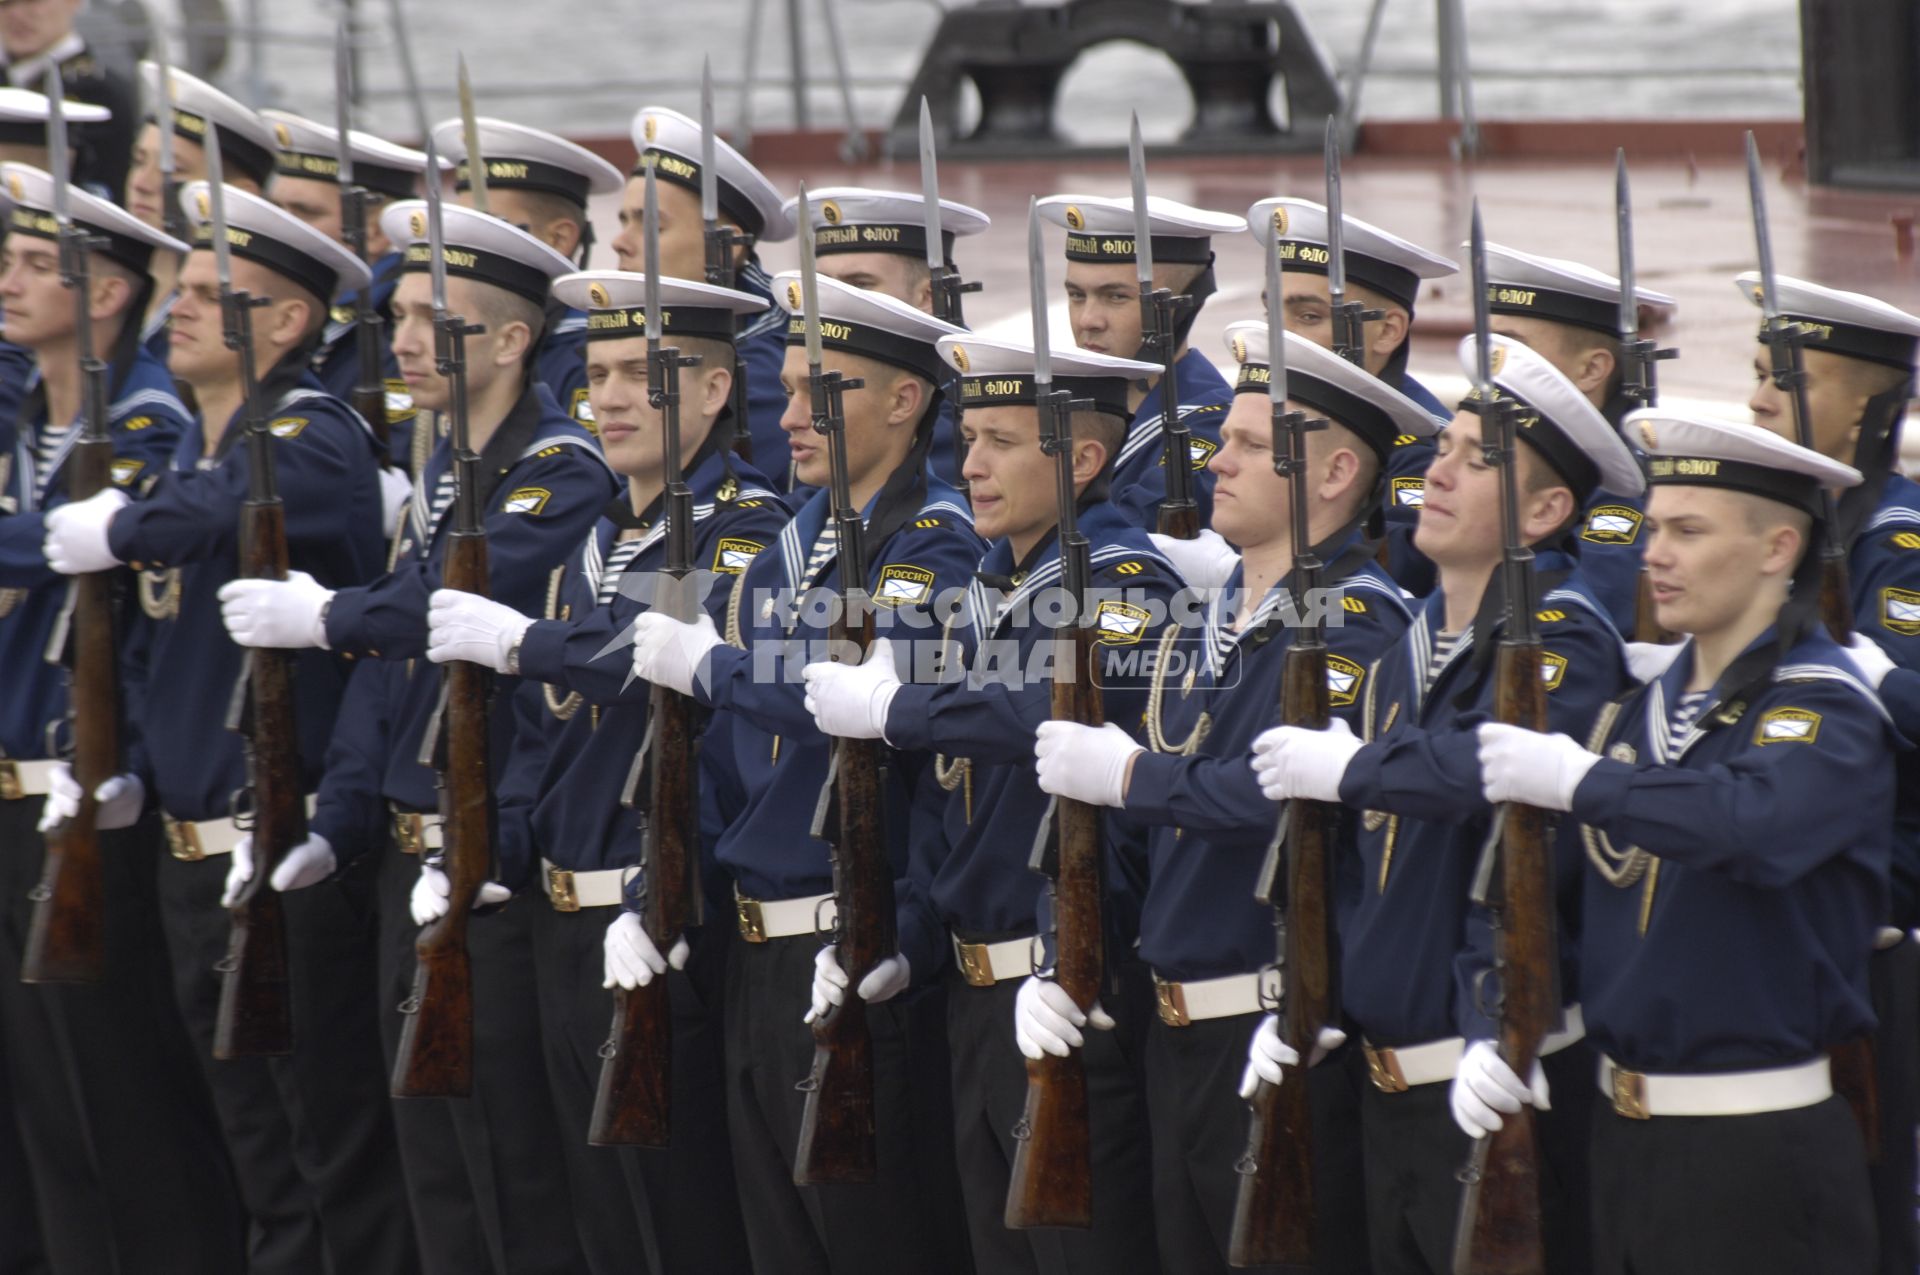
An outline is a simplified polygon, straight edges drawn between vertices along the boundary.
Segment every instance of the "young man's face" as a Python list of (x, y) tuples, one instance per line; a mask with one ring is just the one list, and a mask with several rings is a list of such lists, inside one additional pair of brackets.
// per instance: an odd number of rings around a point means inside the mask
[[(659, 225), (659, 272), (661, 276), (702, 281), (705, 277), (706, 249), (699, 197), (693, 192), (668, 181), (656, 179)], [(619, 214), (620, 230), (612, 242), (620, 270), (645, 274), (644, 216), (646, 205), (644, 176), (629, 178)]]
[[(179, 294), (168, 324), (170, 348), (168, 364), (175, 377), (192, 385), (224, 385), (239, 377), (238, 355), (226, 345), (215, 254), (209, 249), (197, 249), (186, 255), (178, 280)], [(249, 292), (253, 297), (277, 300), (291, 289), (283, 279), (266, 267), (249, 259), (232, 259), (232, 287)], [(253, 311), (255, 325), (268, 323), (268, 309), (263, 308)], [(264, 348), (256, 325), (256, 349)]]
[(927, 313), (932, 313), (932, 293), (930, 276), (924, 268), (917, 269), (914, 260), (896, 253), (867, 252), (863, 253), (831, 253), (817, 259), (820, 274), (859, 289), (885, 294)]
[(160, 167), (159, 132), (157, 124), (150, 121), (141, 126), (133, 145), (125, 193), (125, 205), (130, 213), (151, 227), (158, 229), (163, 227), (164, 185)]
[(1291, 483), (1274, 472), (1270, 399), (1264, 394), (1236, 393), (1222, 428), (1222, 444), (1209, 461), (1208, 468), (1215, 476), (1213, 528), (1230, 543), (1242, 549), (1264, 545), (1290, 536)]
[[(1860, 418), (1868, 396), (1861, 392), (1855, 378), (1859, 371), (1859, 361), (1829, 351), (1808, 349), (1802, 351), (1813, 450), (1846, 464), (1852, 461)], [(1749, 403), (1755, 424), (1798, 444), (1791, 394), (1777, 387), (1772, 378), (1770, 353), (1762, 346), (1753, 361), (1755, 388)]]
[[(1415, 546), (1438, 566), (1471, 567), (1500, 560), (1504, 546), (1501, 507), (1502, 469), (1487, 463), (1482, 447), (1482, 429), (1479, 415), (1461, 410), (1436, 438), (1436, 454), (1427, 471), (1423, 501), (1415, 534)], [(1571, 491), (1550, 478), (1540, 490), (1530, 490), (1534, 475), (1546, 476), (1545, 463), (1528, 445), (1516, 443), (1517, 478), (1521, 542), (1528, 545), (1552, 532), (1563, 520), (1573, 512)]]
[(59, 246), (53, 241), (22, 233), (9, 234), (0, 248), (0, 305), (4, 310), (4, 339), (29, 349), (36, 349), (70, 338), (75, 331), (74, 293), (60, 281)]
[(275, 175), (269, 187), (268, 196), (274, 204), (333, 240), (345, 243), (341, 213), (340, 189), (336, 183), (279, 173)]
[(1142, 338), (1139, 283), (1134, 262), (1100, 263), (1069, 261), (1065, 273), (1069, 319), (1078, 347), (1117, 358), (1137, 358)]
[(21, 60), (40, 54), (71, 31), (81, 0), (7, 0), (0, 8), (0, 45), (11, 60)]
[(989, 540), (1034, 538), (1058, 521), (1057, 459), (1041, 451), (1037, 410), (1031, 406), (1003, 405), (969, 408), (962, 414), (961, 427), (967, 446), (963, 471), (978, 533)]
[[(620, 340), (592, 340), (584, 345), (588, 392), (601, 445), (611, 467), (620, 474), (646, 481), (660, 481), (664, 471), (665, 439), (662, 414), (651, 404), (647, 343), (644, 337)], [(683, 468), (705, 440), (712, 424), (697, 407), (705, 399), (704, 385), (715, 372), (701, 365), (680, 370), (681, 406), (679, 414)]]
[[(864, 380), (864, 387), (846, 392), (842, 403), (845, 419), (844, 441), (851, 484), (858, 486), (888, 460), (896, 446), (897, 430), (912, 428), (912, 421), (892, 421), (893, 388), (900, 375), (888, 365), (828, 349), (823, 352), (823, 371), (841, 370), (847, 377)], [(831, 467), (826, 437), (813, 429), (809, 369), (803, 345), (787, 346), (780, 382), (788, 394), (788, 403), (778, 425), (786, 433), (798, 483), (819, 487), (830, 485)]]
[[(452, 402), (449, 382), (438, 370), (431, 276), (426, 270), (403, 272), (390, 302), (393, 317), (392, 348), (399, 371), (417, 407), (435, 411), (446, 411)], [(467, 336), (464, 353), (470, 396), (491, 382), (500, 373), (494, 365), (494, 352), (501, 335), (490, 329)], [(446, 281), (448, 310), (472, 324), (480, 323), (477, 290), (492, 285), (454, 276)]]
[(1701, 635), (1721, 631), (1743, 617), (1752, 606), (1758, 586), (1768, 577), (1763, 568), (1773, 550), (1771, 530), (1788, 522), (1788, 509), (1760, 498), (1714, 488), (1660, 485), (1652, 488), (1648, 499), (1644, 556), (1659, 626), (1672, 632)]

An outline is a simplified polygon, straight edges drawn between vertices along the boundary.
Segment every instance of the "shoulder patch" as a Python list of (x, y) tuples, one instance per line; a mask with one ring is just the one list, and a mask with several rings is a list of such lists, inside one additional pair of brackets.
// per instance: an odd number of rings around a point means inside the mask
[(1890, 537), (1890, 543), (1896, 547), (1911, 550), (1920, 550), (1920, 533), (1910, 532), (1899, 532)]
[(552, 495), (551, 490), (541, 487), (522, 487), (514, 490), (506, 497), (501, 507), (502, 513), (529, 514), (541, 514)]
[(557, 444), (544, 448), (534, 453), (535, 458), (543, 458), (558, 455), (563, 449), (563, 445)]
[(1541, 623), (1557, 623), (1567, 620), (1567, 614), (1564, 610), (1552, 609), (1543, 609), (1536, 613), (1536, 620)]
[(1757, 722), (1753, 741), (1756, 746), (1780, 743), (1812, 743), (1816, 741), (1821, 717), (1820, 713), (1793, 707), (1785, 707), (1771, 710), (1761, 716)]
[(1891, 631), (1908, 636), (1920, 635), (1920, 592), (1890, 587), (1881, 590), (1881, 610), (1880, 621), (1883, 627)]
[(1424, 504), (1424, 477), (1402, 477), (1393, 479), (1391, 483), (1393, 504), (1403, 507), (1418, 508)]
[(1196, 471), (1204, 470), (1217, 449), (1217, 445), (1209, 440), (1195, 437), (1189, 439), (1190, 449), (1191, 467)]
[(1365, 676), (1365, 669), (1359, 664), (1345, 657), (1329, 653), (1326, 658), (1329, 698), (1330, 705), (1335, 708), (1348, 707), (1357, 702)]
[(386, 378), (384, 382), (387, 415), (390, 422), (399, 422), (411, 420), (417, 415), (417, 409), (410, 390), (403, 378)]
[(290, 439), (297, 437), (310, 424), (310, 418), (289, 416), (275, 419), (268, 426), (270, 432), (277, 438)]
[(1590, 512), (1587, 524), (1580, 534), (1582, 539), (1593, 543), (1617, 545), (1628, 545), (1636, 541), (1643, 522), (1643, 515), (1629, 506), (1614, 504), (1595, 506)]
[(726, 537), (719, 541), (711, 569), (717, 573), (730, 574), (740, 574), (764, 548), (763, 544), (742, 538)]
[(923, 604), (931, 595), (936, 575), (930, 570), (908, 563), (894, 563), (883, 566), (879, 574), (874, 600), (878, 604), (890, 607)]
[(1549, 651), (1542, 651), (1541, 675), (1543, 684), (1549, 692), (1556, 690), (1561, 683), (1569, 661), (1564, 657)]
[(1141, 574), (1145, 569), (1144, 564), (1137, 560), (1130, 559), (1116, 565), (1111, 568), (1114, 573), (1119, 575), (1130, 576)]
[(145, 467), (145, 462), (135, 458), (117, 458), (112, 459), (110, 468), (111, 478), (115, 485), (124, 487), (130, 485)]
[(913, 523), (913, 526), (918, 529), (933, 529), (942, 525), (941, 519), (934, 517), (916, 519)]
[(1141, 641), (1151, 617), (1147, 609), (1134, 604), (1116, 600), (1103, 600), (1097, 604), (1094, 618), (1098, 643), (1105, 645), (1131, 645)]
[(1419, 441), (1419, 436), (1404, 433), (1396, 436), (1394, 440), (1393, 446), (1397, 448), (1412, 445)]
[(1364, 614), (1367, 610), (1367, 604), (1361, 599), (1348, 594), (1342, 596), (1342, 607), (1344, 612), (1356, 614)]
[(130, 418), (124, 422), (121, 428), (128, 431), (138, 431), (146, 429), (152, 426), (153, 420), (152, 416), (142, 415)]
[(752, 509), (761, 507), (766, 503), (762, 500), (756, 498), (736, 502), (734, 507), (744, 509)]
[(597, 434), (593, 413), (589, 400), (589, 390), (583, 387), (575, 389), (572, 393), (569, 414), (573, 420)]

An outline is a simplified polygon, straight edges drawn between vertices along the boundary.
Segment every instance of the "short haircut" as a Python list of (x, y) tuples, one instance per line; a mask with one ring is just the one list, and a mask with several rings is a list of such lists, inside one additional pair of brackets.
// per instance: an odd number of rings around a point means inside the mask
[(542, 307), (519, 294), (480, 280), (469, 280), (477, 320), (496, 335), (508, 325), (518, 322), (528, 325), (530, 336), (523, 365), (530, 365), (544, 331), (544, 311)]
[(1099, 443), (1105, 449), (1107, 465), (1110, 469), (1115, 463), (1127, 433), (1128, 423), (1119, 416), (1095, 411), (1077, 411), (1071, 414), (1069, 425), (1070, 436), (1076, 440), (1085, 439)]
[(573, 223), (584, 237), (588, 230), (588, 215), (576, 202), (551, 192), (521, 189), (514, 193), (526, 203), (528, 209), (540, 222), (529, 229), (536, 237), (544, 239), (542, 232), (547, 225), (561, 220)]
[(1813, 519), (1810, 514), (1785, 503), (1749, 493), (1735, 493), (1740, 495), (1748, 531), (1755, 536), (1764, 536), (1781, 525), (1795, 529), (1800, 539), (1802, 560), (1812, 544)]

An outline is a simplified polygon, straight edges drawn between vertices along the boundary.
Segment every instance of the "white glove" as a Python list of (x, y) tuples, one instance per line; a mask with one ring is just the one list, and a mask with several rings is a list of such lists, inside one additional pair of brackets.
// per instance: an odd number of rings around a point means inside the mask
[(1089, 1025), (1100, 1030), (1111, 1030), (1116, 1024), (1096, 1000), (1089, 1012), (1083, 1012), (1056, 981), (1032, 975), (1023, 982), (1016, 996), (1015, 1026), (1017, 1046), (1027, 1058), (1038, 1060), (1047, 1053), (1066, 1058), (1071, 1049), (1081, 1047), (1085, 1041), (1079, 1028)]
[(1451, 1087), (1450, 1100), (1454, 1121), (1468, 1136), (1476, 1140), (1503, 1127), (1502, 1113), (1517, 1113), (1523, 1103), (1545, 1111), (1550, 1107), (1547, 1082), (1538, 1059), (1533, 1064), (1530, 1084), (1525, 1084), (1499, 1055), (1496, 1043), (1491, 1040), (1481, 1040), (1472, 1044), (1463, 1055)]
[(503, 674), (508, 672), (508, 653), (534, 621), (509, 606), (477, 595), (449, 589), (436, 589), (430, 596), (427, 658), (435, 664), (458, 660), (479, 664)]
[[(96, 805), (95, 828), (102, 831), (124, 828), (136, 822), (144, 805), (145, 792), (143, 782), (138, 776), (129, 773), (111, 776), (95, 788), (94, 796)], [(77, 816), (83, 790), (73, 777), (68, 762), (58, 762), (50, 774), (49, 787), (38, 828), (44, 833)]]
[(1546, 810), (1570, 811), (1577, 786), (1600, 757), (1564, 734), (1545, 734), (1498, 723), (1483, 723), (1478, 729), (1478, 755), (1481, 768), (1483, 793), (1487, 801), (1495, 804), (1510, 801)]
[(320, 585), (308, 572), (290, 571), (285, 582), (253, 578), (236, 579), (221, 587), (217, 595), (222, 605), (222, 618), (233, 640), (241, 646), (292, 649), (329, 648), (321, 613), (335, 592)]
[(1856, 632), (1850, 635), (1846, 647), (1847, 656), (1858, 670), (1863, 679), (1877, 692), (1887, 674), (1898, 666), (1875, 641)]
[[(275, 891), (284, 892), (306, 888), (330, 877), (337, 867), (337, 860), (329, 841), (318, 833), (311, 833), (308, 838), (294, 846), (275, 869), (268, 882)], [(246, 834), (234, 845), (221, 903), (222, 907), (231, 908), (252, 876), (254, 869), (250, 834)]]
[(1264, 795), (1272, 802), (1298, 798), (1327, 802), (1339, 802), (1339, 787), (1352, 757), (1364, 746), (1344, 720), (1335, 716), (1324, 731), (1286, 725), (1269, 729), (1255, 738), (1251, 765)]
[[(816, 953), (810, 1008), (802, 1021), (809, 1024), (826, 1014), (829, 1007), (843, 1004), (848, 977), (837, 958), (837, 945), (827, 944)], [(911, 979), (910, 966), (905, 954), (896, 954), (878, 963), (863, 979), (858, 989), (859, 999), (870, 1004), (885, 1002), (907, 988)]]
[(1638, 642), (1627, 642), (1626, 647), (1626, 656), (1631, 675), (1640, 683), (1646, 684), (1664, 675), (1684, 648), (1685, 642), (1662, 644)]
[[(1264, 1016), (1249, 1044), (1249, 1060), (1244, 1070), (1239, 1092), (1242, 1099), (1251, 1099), (1260, 1080), (1278, 1086), (1282, 1081), (1283, 1068), (1300, 1065), (1297, 1050), (1282, 1041), (1279, 1034), (1277, 1015), (1269, 1013)], [(1345, 1032), (1335, 1027), (1322, 1027), (1318, 1033), (1308, 1066), (1316, 1065), (1347, 1040)]]
[(1131, 759), (1145, 750), (1117, 725), (1109, 722), (1098, 728), (1058, 720), (1041, 723), (1036, 736), (1035, 749), (1039, 787), (1050, 795), (1106, 807), (1123, 807)]
[(723, 643), (710, 617), (703, 613), (696, 624), (688, 624), (659, 613), (650, 611), (637, 616), (633, 628), (633, 669), (635, 678), (688, 695), (692, 694), (695, 679), (711, 651)]
[(604, 970), (603, 988), (611, 989), (617, 986), (627, 990), (647, 986), (656, 976), (665, 974), (670, 965), (675, 970), (685, 969), (691, 950), (685, 935), (679, 937), (664, 958), (647, 932), (639, 915), (623, 911), (610, 925), (603, 940)]
[(53, 570), (66, 576), (106, 570), (120, 564), (108, 544), (108, 532), (113, 516), (131, 500), (124, 491), (109, 487), (84, 500), (70, 503), (50, 511), (45, 518), (43, 552)]
[(1239, 564), (1241, 555), (1217, 532), (1209, 528), (1201, 530), (1193, 540), (1185, 540), (1149, 532), (1150, 541), (1175, 567), (1185, 582), (1193, 588), (1203, 590), (1215, 589), (1225, 586)]
[(890, 639), (882, 637), (873, 641), (862, 664), (853, 665), (823, 660), (807, 664), (802, 673), (805, 689), (805, 705), (822, 734), (855, 739), (883, 739), (889, 708), (902, 683), (895, 667)]
[[(449, 879), (443, 870), (431, 864), (422, 863), (420, 876), (411, 892), (410, 908), (415, 923), (424, 926), (449, 912), (451, 887)], [(474, 909), (505, 903), (511, 896), (511, 892), (497, 882), (485, 881), (481, 886), (472, 905)]]
[(379, 473), (382, 503), (382, 525), (390, 534), (398, 523), (400, 512), (410, 503), (412, 491), (411, 479), (403, 469), (392, 467), (383, 467)]

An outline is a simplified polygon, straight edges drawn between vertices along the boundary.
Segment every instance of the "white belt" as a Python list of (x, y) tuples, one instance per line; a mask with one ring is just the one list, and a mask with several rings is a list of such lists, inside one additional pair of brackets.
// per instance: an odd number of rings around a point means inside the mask
[[(1453, 1037), (1408, 1047), (1381, 1048), (1362, 1041), (1371, 1081), (1379, 1091), (1390, 1093), (1404, 1092), (1411, 1087), (1453, 1079), (1465, 1046), (1461, 1037)], [(1544, 1057), (1561, 1051), (1584, 1037), (1584, 1021), (1581, 1007), (1576, 1004), (1563, 1008), (1563, 1027), (1543, 1039), (1537, 1054)]]
[[(199, 821), (181, 821), (162, 814), (163, 829), (170, 852), (177, 860), (191, 862), (210, 857), (230, 854), (241, 838), (249, 834), (249, 830), (238, 827), (232, 817)], [(306, 813), (311, 819), (317, 807), (317, 794), (309, 794), (305, 800)]]
[(1034, 972), (1033, 938), (1021, 938), (992, 943), (965, 943), (956, 935), (951, 938), (958, 967), (969, 986), (986, 987), (1001, 981), (1028, 976)]
[(589, 871), (574, 871), (561, 868), (543, 857), (541, 881), (543, 888), (555, 911), (574, 912), (582, 909), (619, 905), (623, 898), (623, 886), (629, 869), (609, 869)]
[(1154, 980), (1159, 1017), (1167, 1026), (1184, 1027), (1198, 1021), (1256, 1013), (1277, 1004), (1279, 991), (1277, 969), (1182, 983), (1163, 980), (1155, 973)]
[(1825, 1055), (1793, 1067), (1739, 1072), (1681, 1075), (1649, 1075), (1620, 1069), (1609, 1057), (1599, 1058), (1598, 1086), (1618, 1114), (1632, 1119), (1649, 1119), (1656, 1116), (1733, 1116), (1797, 1109), (1823, 1102), (1833, 1094), (1829, 1059)]
[(18, 800), (49, 795), (51, 775), (61, 763), (55, 760), (19, 760), (0, 757), (0, 800)]
[(780, 938), (831, 931), (837, 921), (837, 907), (832, 893), (786, 900), (766, 901), (750, 899), (735, 892), (736, 913), (740, 936), (749, 943), (761, 943)]

